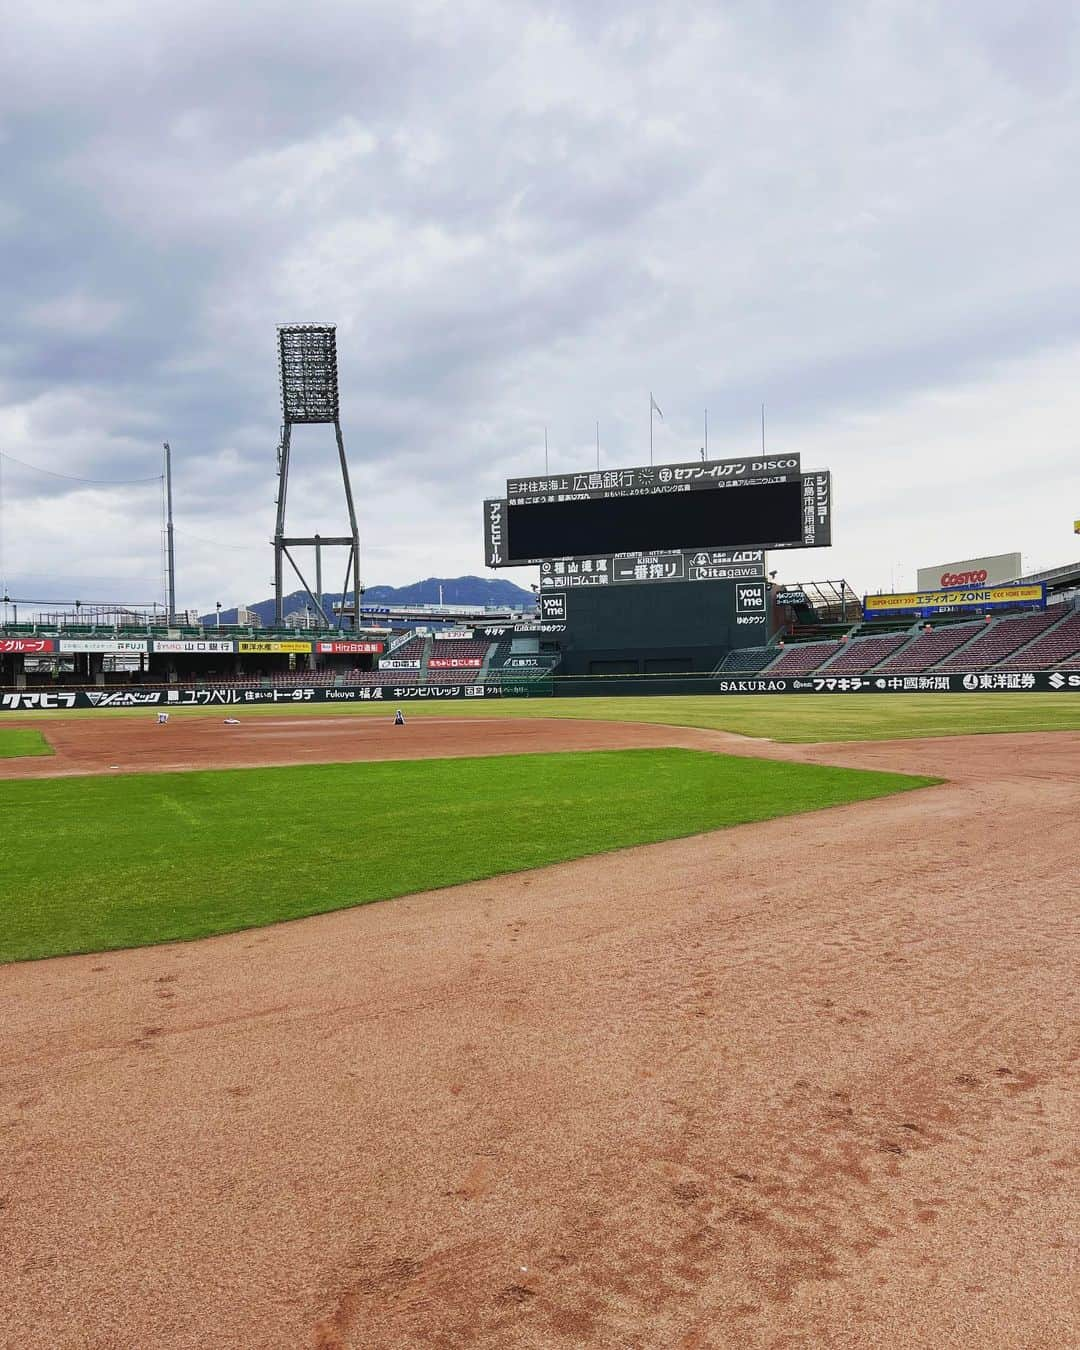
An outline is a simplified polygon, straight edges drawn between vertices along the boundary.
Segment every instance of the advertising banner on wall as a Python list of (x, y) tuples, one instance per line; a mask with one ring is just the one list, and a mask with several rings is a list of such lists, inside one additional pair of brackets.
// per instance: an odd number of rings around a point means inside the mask
[(183, 654), (234, 654), (236, 644), (230, 639), (213, 639), (203, 640), (199, 639), (167, 640), (154, 639), (152, 644), (154, 653)]
[(1014, 581), (1022, 575), (1021, 554), (1016, 552), (941, 564), (917, 569), (917, 590), (921, 592), (947, 589), (995, 586)]
[(66, 639), (61, 638), (58, 642), (58, 649), (61, 653), (80, 654), (145, 654), (149, 647), (149, 639), (96, 639), (88, 638)]
[(873, 595), (864, 597), (863, 614), (868, 619), (909, 614), (924, 616), (948, 611), (992, 610), (1023, 605), (1035, 608), (1045, 608), (1045, 583), (1022, 586), (1006, 586), (896, 594)]
[[(0, 692), (0, 713), (36, 713), (77, 709), (207, 707), (239, 708), (263, 704), (283, 706), (310, 703), (384, 702), (394, 704), (411, 701), (506, 697), (531, 692), (528, 680), (517, 684), (368, 685), (339, 688), (314, 687), (251, 689), (203, 686), (162, 689), (135, 687), (95, 690), (20, 690)], [(848, 696), (924, 694), (1028, 693), (1032, 692), (1080, 694), (1080, 671), (1005, 672), (830, 677), (711, 676), (685, 682), (695, 693), (718, 695), (829, 695)], [(575, 693), (594, 692), (598, 694), (664, 692), (665, 682), (644, 678), (620, 677), (615, 680), (566, 680), (574, 688)]]
[(409, 659), (381, 658), (378, 664), (380, 670), (419, 670), (422, 662), (418, 659)]
[(506, 523), (507, 503), (505, 499), (486, 499), (483, 504), (483, 529), (485, 564), (488, 568), (498, 568), (504, 566), (506, 561)]
[(434, 637), (435, 641), (442, 640), (457, 640), (455, 641), (470, 640), (473, 638), (473, 631), (470, 629), (454, 629), (435, 632)]
[(559, 500), (646, 494), (676, 489), (709, 489), (729, 482), (800, 473), (801, 465), (798, 453), (771, 458), (752, 457), (658, 465), (509, 479), (506, 485), (506, 498), (514, 502)]
[(0, 637), (0, 655), (7, 654), (18, 654), (37, 655), (51, 653), (56, 650), (54, 639), (30, 637)]
[(129, 709), (166, 710), (176, 707), (221, 707), (231, 709), (270, 704), (284, 707), (308, 703), (390, 702), (397, 703), (407, 700), (452, 700), (458, 698), (493, 698), (513, 696), (510, 687), (470, 683), (433, 686), (406, 685), (398, 686), (367, 685), (338, 688), (312, 687), (252, 689), (207, 686), (161, 689), (139, 687), (102, 690), (26, 690), (0, 693), (0, 712), (22, 712), (69, 711), (73, 709)]
[(448, 658), (438, 657), (430, 657), (428, 663), (430, 669), (480, 669), (483, 663), (482, 657), (452, 657)]
[(237, 649), (240, 653), (261, 654), (311, 654), (313, 645), (311, 641), (293, 640), (246, 640), (240, 639), (237, 644)]
[(542, 590), (663, 581), (692, 582), (745, 580), (765, 577), (765, 551), (760, 549), (740, 550), (684, 550), (652, 554), (642, 553), (598, 555), (567, 560), (546, 560), (540, 564), (540, 585)]
[(319, 654), (381, 654), (385, 648), (385, 644), (377, 641), (363, 640), (335, 640), (333, 641), (317, 641), (316, 648)]

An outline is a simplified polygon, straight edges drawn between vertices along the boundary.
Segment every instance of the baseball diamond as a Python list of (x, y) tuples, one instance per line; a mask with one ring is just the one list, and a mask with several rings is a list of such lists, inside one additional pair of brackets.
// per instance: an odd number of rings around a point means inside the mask
[(0, 382), (0, 1350), (1060, 1350), (1080, 1346), (1075, 1235), (1080, 1231), (1080, 583), (1074, 291), (1080, 51), (1076, 6), (906, 4), (545, 5), (321, 4), (272, 11), (222, 4), (14, 6), (5, 17), (5, 317)]

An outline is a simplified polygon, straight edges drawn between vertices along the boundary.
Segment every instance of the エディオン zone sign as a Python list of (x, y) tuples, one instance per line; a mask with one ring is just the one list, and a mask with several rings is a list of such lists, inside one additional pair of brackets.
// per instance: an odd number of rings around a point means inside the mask
[(863, 609), (864, 617), (868, 618), (961, 609), (987, 610), (1020, 605), (1045, 606), (1045, 584), (1039, 583), (1028, 585), (1008, 585), (894, 594), (871, 595), (864, 597)]

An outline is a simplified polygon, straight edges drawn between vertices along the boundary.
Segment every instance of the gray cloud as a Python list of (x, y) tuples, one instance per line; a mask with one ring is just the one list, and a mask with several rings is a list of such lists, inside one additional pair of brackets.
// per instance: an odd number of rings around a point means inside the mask
[[(11, 17), (0, 72), (5, 329), (0, 338), (0, 451), (61, 472), (115, 479), (154, 473), (163, 438), (176, 449), (181, 598), (200, 607), (268, 592), (278, 416), (273, 326), (308, 318), (338, 323), (343, 413), (361, 510), (367, 580), (380, 583), (481, 568), (476, 507), (510, 473), (539, 466), (546, 423), (555, 467), (592, 463), (597, 417), (606, 463), (637, 463), (647, 451), (649, 388), (666, 409), (656, 451), (674, 459), (696, 454), (708, 405), (711, 450), (755, 451), (759, 402), (768, 402), (770, 438), (836, 470), (840, 517), (833, 551), (783, 560), (806, 576), (843, 575), (867, 589), (886, 583), (898, 563), (1014, 547), (1061, 562), (1071, 547), (1061, 502), (1078, 487), (1068, 357), (1078, 346), (1080, 196), (1068, 172), (1078, 153), (1077, 23), (1071, 4), (933, 3), (732, 4), (714, 13), (689, 5), (405, 3), (258, 7), (67, 4), (62, 22), (27, 11)], [(0, 488), (0, 580), (23, 588), (160, 587), (159, 523), (152, 489), (99, 491), (5, 467)], [(331, 439), (311, 433), (297, 443), (296, 528), (339, 522)], [(1040, 478), (1016, 492), (1016, 467), (1037, 461)], [(944, 505), (933, 494), (940, 476), (965, 488)], [(886, 502), (911, 515), (870, 524)], [(896, 468), (918, 485), (882, 490)]]

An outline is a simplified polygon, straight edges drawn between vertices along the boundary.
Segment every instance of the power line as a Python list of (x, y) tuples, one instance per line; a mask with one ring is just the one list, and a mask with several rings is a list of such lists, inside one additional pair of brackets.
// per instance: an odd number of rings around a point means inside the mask
[(163, 475), (159, 474), (152, 477), (123, 480), (103, 480), (88, 478), (61, 473), (28, 463), (4, 452), (0, 452), (0, 458), (12, 464), (16, 464), (23, 468), (61, 480), (96, 485), (113, 486), (142, 485), (161, 482)]

